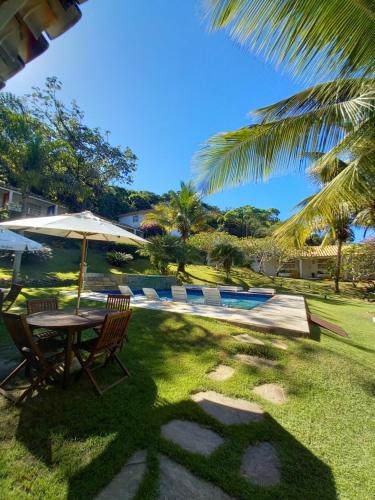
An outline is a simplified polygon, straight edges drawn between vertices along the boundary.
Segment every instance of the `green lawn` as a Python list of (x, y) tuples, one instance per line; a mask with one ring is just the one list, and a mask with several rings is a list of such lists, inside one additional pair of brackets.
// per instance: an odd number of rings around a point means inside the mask
[[(154, 498), (158, 487), (158, 470), (157, 453), (162, 452), (188, 468), (198, 476), (213, 482), (234, 497), (246, 499), (318, 499), (373, 499), (375, 488), (375, 426), (374, 421), (375, 369), (375, 328), (371, 320), (375, 307), (355, 298), (335, 297), (329, 290), (330, 284), (310, 283), (298, 280), (283, 280), (282, 292), (305, 292), (312, 310), (342, 325), (350, 334), (350, 339), (343, 339), (317, 328), (313, 333), (314, 340), (288, 339), (288, 352), (277, 351), (269, 343), (269, 335), (251, 333), (265, 340), (267, 346), (261, 349), (261, 354), (281, 361), (277, 368), (257, 369), (235, 363), (231, 356), (236, 352), (254, 352), (258, 349), (239, 345), (231, 340), (231, 335), (250, 331), (212, 320), (145, 310), (135, 310), (129, 333), (130, 340), (121, 355), (133, 376), (100, 399), (94, 395), (87, 380), (83, 378), (64, 392), (58, 386), (44, 390), (20, 408), (14, 408), (1, 399), (0, 442), (0, 497), (6, 499), (41, 498), (90, 499), (112, 479), (135, 450), (148, 448), (149, 466), (138, 498)], [(190, 399), (190, 394), (207, 389), (260, 402), (268, 413), (263, 423), (238, 426), (224, 426), (206, 415)], [(186, 452), (160, 438), (160, 426), (174, 418), (190, 419), (214, 429), (225, 439), (225, 443), (208, 460)], [(270, 439), (277, 448), (281, 461), (282, 481), (280, 486), (266, 489), (249, 484), (238, 473), (242, 453), (249, 444)], [(289, 393), (289, 402), (281, 408), (265, 402), (251, 394), (252, 387), (267, 382), (279, 382)], [(205, 374), (220, 362), (235, 366), (235, 375), (226, 382), (213, 382)], [(199, 266), (187, 268), (196, 281), (223, 281), (221, 273)], [(268, 285), (268, 280), (237, 269), (232, 279), (236, 282), (251, 279)], [(25, 295), (47, 295), (59, 289), (26, 290)], [(100, 375), (108, 381), (114, 376), (115, 366)], [(10, 341), (0, 325), (0, 338), (3, 344)], [(16, 305), (22, 309), (22, 297)]]

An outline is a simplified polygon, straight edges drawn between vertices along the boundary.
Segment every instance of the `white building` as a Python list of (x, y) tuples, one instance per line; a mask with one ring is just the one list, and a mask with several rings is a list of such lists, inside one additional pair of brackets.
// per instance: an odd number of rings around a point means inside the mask
[[(26, 203), (26, 216), (38, 216), (57, 215), (66, 212), (66, 208), (62, 206), (31, 193), (27, 196)], [(16, 188), (4, 186), (0, 186), (0, 207), (8, 210), (11, 217), (13, 218), (21, 216), (22, 206), (22, 199), (21, 192)]]
[(134, 229), (139, 229), (146, 215), (147, 214), (153, 211), (152, 209), (146, 209), (144, 210), (140, 210), (126, 213), (122, 214), (119, 215), (119, 223), (125, 225)]
[[(269, 260), (262, 263), (255, 261), (252, 265), (253, 270), (257, 272), (262, 272), (269, 276), (278, 276), (298, 278), (309, 279), (330, 277), (337, 253), (337, 245), (328, 245), (324, 247), (317, 246), (315, 247), (310, 247), (306, 250), (301, 251), (299, 255), (285, 263), (278, 269), (279, 265), (276, 260)], [(348, 245), (343, 245), (344, 252)]]

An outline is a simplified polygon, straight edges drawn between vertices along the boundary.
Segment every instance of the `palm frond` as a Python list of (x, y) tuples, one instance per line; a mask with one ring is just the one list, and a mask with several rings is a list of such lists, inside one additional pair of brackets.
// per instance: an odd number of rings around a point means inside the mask
[(308, 79), (319, 77), (324, 78), (334, 75), (356, 75), (364, 76), (374, 73), (375, 63), (373, 52), (373, 45), (375, 37), (375, 4), (370, 0), (296, 0), (292, 1), (284, 0), (204, 0), (205, 11), (209, 21), (209, 27), (213, 30), (227, 28), (232, 37), (240, 43), (264, 55), (279, 66), (285, 66), (295, 75), (301, 75)]

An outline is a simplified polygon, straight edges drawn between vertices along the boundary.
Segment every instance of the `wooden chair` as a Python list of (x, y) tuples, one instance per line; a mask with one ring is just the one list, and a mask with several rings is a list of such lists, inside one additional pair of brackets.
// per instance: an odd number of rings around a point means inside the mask
[[(0, 384), (0, 394), (17, 404), (24, 400), (27, 396), (32, 394), (47, 378), (57, 374), (56, 370), (58, 354), (51, 354), (51, 341), (47, 342), (39, 342), (33, 335), (26, 321), (26, 315), (17, 315), (9, 313), (3, 313), (3, 320), (6, 327), (21, 355), (23, 359), (20, 363)], [(31, 378), (31, 382), (28, 388), (17, 398), (13, 396), (10, 392), (4, 389), (10, 380), (24, 367)], [(55, 348), (58, 349), (58, 344)]]
[(117, 311), (119, 312), (126, 311), (130, 309), (130, 299), (131, 299), (130, 295), (116, 294), (108, 294), (107, 299), (106, 305), (106, 309), (113, 311)]
[[(123, 340), (131, 318), (132, 310), (114, 313), (107, 314), (98, 337), (77, 343), (73, 346), (73, 350), (83, 370), (88, 376), (98, 395), (103, 395), (104, 392), (123, 381), (126, 377), (130, 375), (127, 369), (118, 357), (117, 353), (123, 344)], [(90, 366), (96, 357), (103, 354), (106, 356), (104, 367), (111, 361), (116, 361), (124, 375), (113, 383), (103, 388), (100, 388), (93, 376)], [(79, 350), (83, 350), (89, 353), (88, 359), (84, 360)]]
[[(26, 303), (28, 314), (32, 314), (40, 312), (49, 311), (58, 309), (58, 301), (57, 297), (47, 297), (49, 298), (35, 299), (27, 299)], [(37, 331), (33, 330), (33, 334), (40, 339), (44, 339), (53, 338), (61, 335), (61, 333), (53, 330), (47, 329), (42, 330), (38, 329)]]
[(19, 295), (22, 289), (22, 285), (16, 284), (12, 284), (10, 289), (8, 293), (4, 297), (4, 293), (2, 291), (2, 300), (0, 297), (0, 303), (2, 312), (3, 311), (8, 311), (12, 306), (15, 302)]

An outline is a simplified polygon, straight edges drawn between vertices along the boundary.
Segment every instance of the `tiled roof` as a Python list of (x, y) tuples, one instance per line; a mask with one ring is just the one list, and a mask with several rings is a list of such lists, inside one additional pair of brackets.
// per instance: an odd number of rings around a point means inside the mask
[[(304, 249), (299, 255), (299, 257), (309, 258), (324, 257), (335, 257), (337, 254), (337, 245), (327, 245), (322, 247), (320, 246), (312, 246), (307, 248), (309, 249)], [(350, 245), (344, 245), (342, 250), (346, 250), (344, 249)]]

